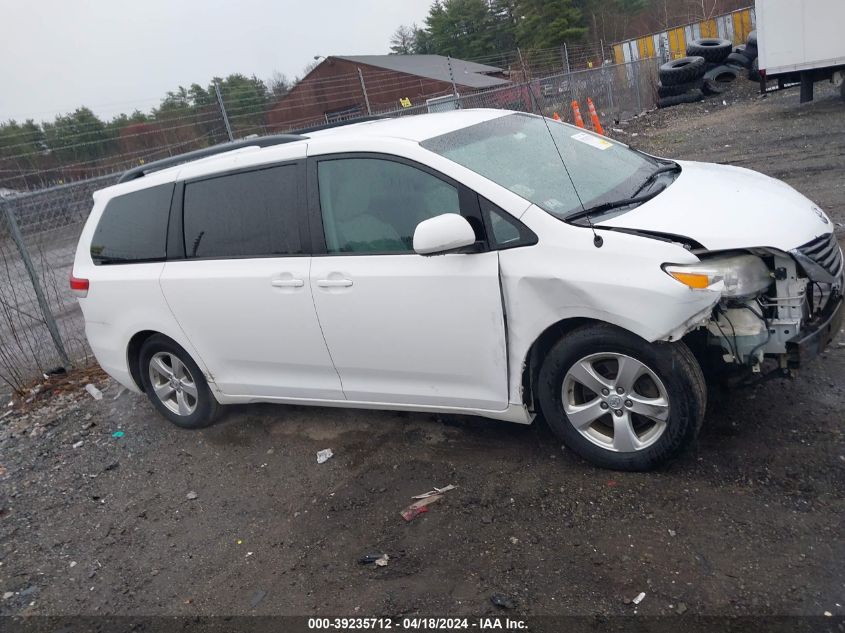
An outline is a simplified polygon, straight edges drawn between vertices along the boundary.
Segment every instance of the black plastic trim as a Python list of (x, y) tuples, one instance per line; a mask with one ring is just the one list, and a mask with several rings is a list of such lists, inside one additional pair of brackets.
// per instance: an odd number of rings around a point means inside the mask
[[(538, 236), (519, 220), (509, 213), (497, 205), (482, 196), (478, 195), (479, 204), (489, 241), (491, 250), (507, 250), (522, 247), (536, 245), (539, 241)], [(518, 240), (502, 244), (498, 243), (495, 237), (492, 226), (492, 221), (490, 217), (490, 212), (495, 212), (518, 230), (519, 234)]]
[(822, 353), (835, 338), (840, 330), (845, 319), (845, 300), (839, 296), (835, 301), (831, 301), (832, 306), (825, 311), (820, 322), (810, 325), (786, 343), (788, 365), (790, 369), (798, 369)]
[(186, 255), (184, 243), (184, 234), (182, 217), (182, 209), (184, 193), (184, 182), (177, 182), (173, 193), (168, 223), (166, 250), (166, 260), (169, 261), (185, 259)]
[(151, 162), (128, 170), (119, 178), (118, 183), (122, 183), (143, 177), (147, 174), (184, 163), (212, 156), (247, 147), (266, 147), (306, 140), (307, 137), (297, 134), (285, 134), (259, 137), (226, 143), (185, 153), (175, 156)]

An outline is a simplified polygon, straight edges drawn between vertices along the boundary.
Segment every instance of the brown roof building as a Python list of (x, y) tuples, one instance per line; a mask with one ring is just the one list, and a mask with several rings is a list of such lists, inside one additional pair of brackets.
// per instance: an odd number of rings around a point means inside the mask
[(453, 90), (463, 95), (486, 89), (509, 86), (501, 68), (435, 55), (366, 55), (362, 56), (332, 56), (325, 59), (302, 79), (287, 95), (280, 99), (268, 114), (268, 126), (274, 131), (282, 131), (379, 113), (426, 105), (427, 99), (454, 94)]

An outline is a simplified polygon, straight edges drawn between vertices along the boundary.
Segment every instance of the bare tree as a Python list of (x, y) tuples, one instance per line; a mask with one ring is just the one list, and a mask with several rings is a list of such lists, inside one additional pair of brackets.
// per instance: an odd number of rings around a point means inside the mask
[(266, 82), (269, 90), (274, 97), (280, 98), (288, 94), (295, 84), (295, 82), (288, 79), (286, 75), (276, 70)]
[(390, 48), (391, 54), (404, 55), (412, 54), (416, 52), (417, 44), (416, 40), (417, 26), (414, 24), (410, 26), (402, 25), (396, 30), (390, 40)]

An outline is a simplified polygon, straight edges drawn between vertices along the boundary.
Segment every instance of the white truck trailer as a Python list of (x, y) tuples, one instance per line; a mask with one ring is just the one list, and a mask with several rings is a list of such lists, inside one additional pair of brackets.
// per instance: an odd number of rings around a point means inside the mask
[(778, 80), (781, 87), (784, 83), (801, 82), (801, 102), (812, 101), (814, 82), (828, 80), (842, 85), (842, 93), (845, 100), (845, 21), (845, 0), (756, 0), (757, 43), (759, 52), (759, 68), (764, 79)]

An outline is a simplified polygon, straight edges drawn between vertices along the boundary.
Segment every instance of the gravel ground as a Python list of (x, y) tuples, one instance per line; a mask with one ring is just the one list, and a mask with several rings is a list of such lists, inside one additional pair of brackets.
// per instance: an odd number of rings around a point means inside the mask
[[(82, 390), (86, 379), (27, 412), (13, 411), (0, 421), (0, 614), (234, 615), (239, 614), (447, 615), (502, 613), (489, 600), (494, 592), (509, 597), (516, 615), (800, 615), (845, 614), (845, 545), (843, 541), (845, 339), (841, 334), (828, 352), (793, 381), (777, 380), (744, 391), (712, 393), (705, 427), (694, 449), (663, 471), (650, 474), (614, 473), (595, 469), (560, 447), (543, 425), (524, 427), (473, 418), (265, 405), (232, 408), (224, 420), (204, 431), (185, 432), (167, 424), (142, 397), (118, 391), (106, 377), (97, 379), (106, 396), (97, 402)], [(623, 127), (620, 137), (652, 153), (742, 165), (782, 178), (822, 205), (841, 224), (845, 219), (845, 105), (824, 88), (815, 103), (800, 107), (795, 89), (758, 99), (746, 85), (727, 99), (651, 113)], [(416, 494), (449, 484), (458, 486), (417, 519), (406, 523), (398, 514)], [(387, 566), (359, 565), (361, 555), (388, 553)], [(334, 457), (318, 465), (316, 452), (331, 447)], [(641, 591), (646, 595), (640, 605), (630, 603)]]

